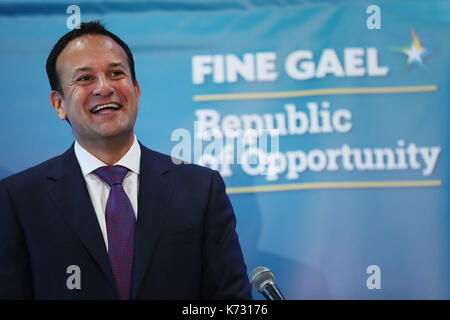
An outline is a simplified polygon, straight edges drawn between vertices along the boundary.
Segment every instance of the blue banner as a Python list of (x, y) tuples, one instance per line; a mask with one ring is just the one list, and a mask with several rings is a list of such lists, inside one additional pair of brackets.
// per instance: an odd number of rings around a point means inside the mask
[[(286, 299), (450, 299), (450, 270), (449, 164), (449, 74), (450, 2), (443, 0), (413, 1), (178, 1), (170, 2), (96, 1), (77, 4), (82, 22), (99, 19), (130, 46), (135, 58), (136, 74), (142, 92), (136, 130), (137, 139), (152, 149), (219, 170), (224, 179), (237, 217), (237, 229), (249, 272), (259, 264), (271, 268)], [(45, 71), (46, 58), (57, 39), (68, 31), (75, 11), (67, 10), (71, 3), (30, 1), (19, 4), (0, 0), (1, 78), (0, 156), (0, 179), (64, 152), (75, 139), (67, 123), (58, 119), (49, 102), (50, 89)]]

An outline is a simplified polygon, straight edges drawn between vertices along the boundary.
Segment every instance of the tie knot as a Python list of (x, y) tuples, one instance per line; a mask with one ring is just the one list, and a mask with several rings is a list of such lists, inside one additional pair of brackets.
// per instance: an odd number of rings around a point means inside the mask
[(117, 165), (115, 166), (106, 166), (100, 167), (95, 170), (94, 169), (94, 173), (107, 183), (109, 186), (116, 185), (121, 185), (128, 171), (128, 169), (122, 166)]

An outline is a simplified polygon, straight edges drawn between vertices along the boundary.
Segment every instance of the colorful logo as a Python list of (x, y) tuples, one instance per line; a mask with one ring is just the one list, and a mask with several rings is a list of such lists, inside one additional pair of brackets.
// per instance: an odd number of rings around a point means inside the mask
[(424, 57), (430, 54), (430, 49), (425, 48), (421, 45), (420, 40), (415, 33), (414, 29), (412, 29), (412, 42), (410, 46), (404, 47), (395, 47), (391, 50), (402, 53), (406, 56), (405, 67), (410, 65), (415, 64), (421, 67), (427, 71), (429, 70), (423, 61)]

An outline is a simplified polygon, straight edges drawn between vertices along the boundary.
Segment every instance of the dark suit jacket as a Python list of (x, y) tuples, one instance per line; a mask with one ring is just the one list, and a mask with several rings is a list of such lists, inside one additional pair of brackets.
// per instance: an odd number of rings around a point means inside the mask
[[(192, 164), (173, 165), (170, 157), (150, 150), (141, 145), (141, 161), (137, 219), (135, 232), (133, 272), (131, 290), (131, 299), (252, 299), (251, 291), (241, 250), (235, 230), (235, 216), (220, 175), (215, 171)], [(0, 299), (118, 299), (108, 256), (98, 222), (72, 145), (68, 151), (41, 164), (0, 181)], [(71, 273), (67, 273), (67, 268), (72, 265), (79, 266), (81, 273), (81, 289), (68, 289), (66, 282)]]

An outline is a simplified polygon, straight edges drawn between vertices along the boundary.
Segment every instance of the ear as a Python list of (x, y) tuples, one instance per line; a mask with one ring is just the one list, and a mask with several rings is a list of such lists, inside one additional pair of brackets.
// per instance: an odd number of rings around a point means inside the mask
[(140, 87), (138, 82), (136, 79), (135, 84), (135, 88), (137, 100), (137, 106), (139, 109), (139, 98), (141, 93), (140, 91)]
[(63, 98), (59, 91), (53, 90), (52, 90), (50, 94), (50, 101), (52, 106), (61, 120), (65, 120), (67, 119), (67, 115), (64, 108), (64, 103)]

